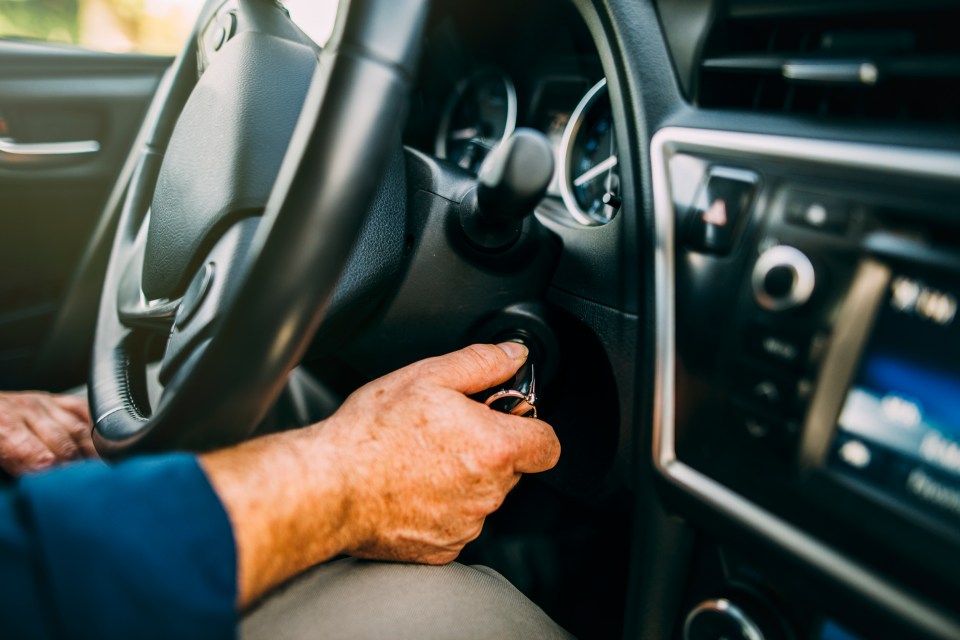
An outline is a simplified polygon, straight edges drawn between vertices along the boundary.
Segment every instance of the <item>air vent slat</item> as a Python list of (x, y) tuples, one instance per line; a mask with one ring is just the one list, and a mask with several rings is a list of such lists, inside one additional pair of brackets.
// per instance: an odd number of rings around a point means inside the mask
[(923, 12), (885, 11), (874, 14), (806, 16), (802, 18), (728, 18), (717, 21), (701, 61), (696, 97), (700, 106), (803, 113), (825, 116), (949, 122), (960, 124), (960, 38), (955, 37), (955, 26), (960, 23), (960, 9), (952, 8)]

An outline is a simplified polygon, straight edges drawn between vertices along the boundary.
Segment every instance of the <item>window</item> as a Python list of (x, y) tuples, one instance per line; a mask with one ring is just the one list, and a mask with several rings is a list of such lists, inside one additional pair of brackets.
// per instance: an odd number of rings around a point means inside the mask
[(289, 12), (292, 20), (296, 23), (298, 27), (318, 44), (325, 45), (332, 34), (339, 4), (339, 0), (281, 0)]
[(176, 54), (182, 47), (195, 21), (203, 0), (0, 0), (0, 37), (31, 39), (57, 43), (71, 44), (90, 49), (118, 53), (142, 53), (168, 55)]

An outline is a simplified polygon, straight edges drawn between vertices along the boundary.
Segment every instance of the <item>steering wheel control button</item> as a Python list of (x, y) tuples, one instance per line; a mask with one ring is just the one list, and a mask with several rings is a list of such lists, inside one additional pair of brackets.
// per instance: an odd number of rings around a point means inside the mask
[(236, 27), (236, 15), (230, 11), (219, 15), (214, 24), (211, 25), (211, 44), (214, 51), (218, 51), (234, 34)]
[(212, 37), (212, 45), (214, 50), (219, 50), (223, 45), (226, 41), (227, 37), (227, 33), (223, 26), (218, 26), (215, 30)]
[(754, 266), (751, 281), (756, 302), (763, 309), (773, 312), (782, 312), (800, 307), (808, 302), (814, 291), (816, 280), (814, 267), (808, 257), (796, 248), (784, 245), (779, 245), (769, 249), (762, 254)]
[(735, 244), (742, 222), (752, 205), (759, 180), (757, 175), (747, 171), (721, 168), (714, 168), (688, 214), (685, 231), (686, 243), (693, 249), (708, 253), (723, 254), (729, 253)]
[(800, 191), (791, 191), (787, 194), (784, 206), (784, 218), (790, 224), (842, 235), (848, 230), (850, 222), (850, 208), (848, 203), (838, 198)]
[(695, 607), (688, 615), (684, 623), (683, 634), (684, 640), (767, 640), (759, 625), (741, 608), (726, 598), (719, 598), (705, 601)]
[(206, 264), (197, 273), (191, 282), (182, 300), (180, 308), (175, 325), (177, 329), (182, 329), (193, 317), (201, 306), (213, 282), (215, 271), (215, 264), (211, 262)]

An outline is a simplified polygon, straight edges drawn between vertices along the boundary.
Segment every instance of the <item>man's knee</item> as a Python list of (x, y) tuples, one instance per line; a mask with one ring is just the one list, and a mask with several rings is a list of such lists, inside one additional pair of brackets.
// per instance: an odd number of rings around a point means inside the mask
[(571, 637), (497, 572), (484, 568), (479, 569), (455, 563), (440, 567), (372, 562), (348, 559), (323, 565), (308, 572), (272, 594), (247, 614), (242, 623), (241, 636), (245, 640), (327, 638), (414, 638), (428, 640), (435, 638), (564, 638)]

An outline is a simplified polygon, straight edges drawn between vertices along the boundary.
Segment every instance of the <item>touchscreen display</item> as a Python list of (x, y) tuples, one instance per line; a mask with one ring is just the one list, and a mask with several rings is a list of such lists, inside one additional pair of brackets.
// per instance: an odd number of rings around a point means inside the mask
[(838, 430), (830, 452), (829, 464), (835, 470), (861, 479), (901, 502), (953, 521), (960, 521), (960, 322), (957, 318), (957, 296), (949, 287), (932, 279), (896, 276), (891, 281), (838, 420)]

